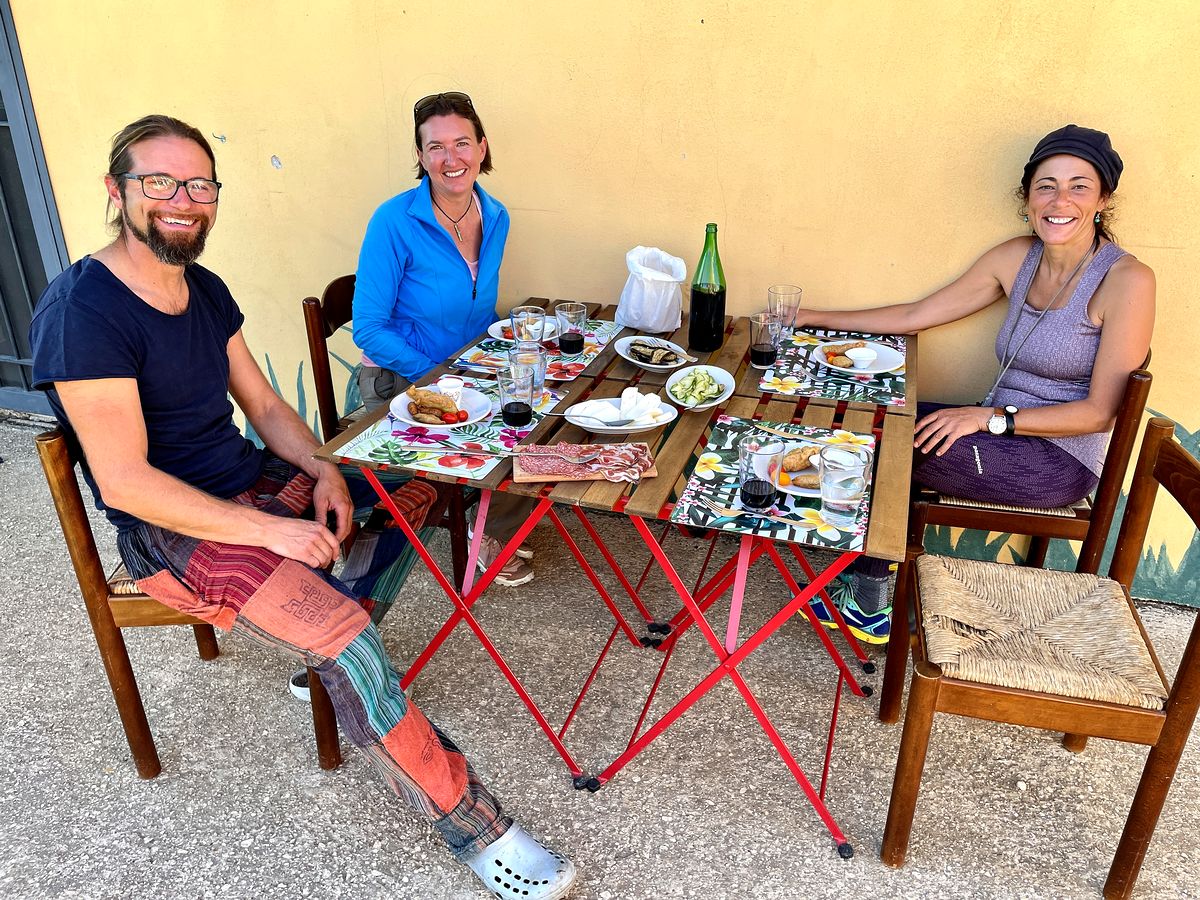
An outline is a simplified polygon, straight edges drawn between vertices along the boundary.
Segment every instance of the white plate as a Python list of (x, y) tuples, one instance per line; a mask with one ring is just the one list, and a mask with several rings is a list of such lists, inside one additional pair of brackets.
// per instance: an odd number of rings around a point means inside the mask
[[(687, 410), (705, 410), (718, 405), (731, 397), (735, 389), (735, 380), (730, 373), (719, 367), (706, 365), (689, 366), (676, 372), (669, 377), (665, 385), (665, 397), (671, 402)], [(676, 398), (670, 391), (671, 387), (694, 370), (706, 370), (722, 388), (722, 392), (715, 397), (705, 402), (693, 406), (687, 405)]]
[[(565, 417), (567, 421), (593, 434), (621, 434), (642, 432), (660, 427), (674, 420), (678, 415), (677, 410), (668, 404), (660, 404), (665, 413), (652, 423), (640, 425), (632, 424), (614, 427), (601, 425), (597, 420), (590, 418), (574, 418), (571, 413), (579, 404), (565, 409)], [(618, 413), (620, 408), (620, 398), (606, 398), (597, 402), (608, 402)]]
[(903, 367), (905, 359), (902, 353), (886, 345), (869, 341), (864, 342), (865, 347), (875, 350), (878, 356), (873, 364), (864, 368), (859, 368), (835, 366), (827, 362), (823, 349), (827, 346), (854, 342), (848, 339), (823, 342), (815, 347), (812, 353), (812, 358), (818, 363), (838, 372), (851, 376), (880, 374), (890, 372)]
[[(486, 395), (475, 389), (464, 387), (458, 405), (460, 409), (466, 409), (470, 415), (465, 421), (452, 424), (441, 424), (436, 426), (414, 420), (408, 412), (407, 405), (411, 400), (406, 393), (393, 397), (390, 406), (391, 414), (398, 420), (410, 425), (434, 429), (451, 429), (473, 424), (489, 417), (492, 413), (492, 403)], [(437, 393), (441, 392), (435, 385), (424, 389)]]
[[(618, 355), (637, 366), (651, 371), (670, 371), (684, 365), (686, 360), (682, 358), (688, 355), (684, 349), (678, 345), (665, 339), (640, 335), (620, 338), (613, 344)], [(679, 362), (668, 365), (654, 365), (640, 361), (630, 355), (628, 351), (629, 345), (638, 340), (642, 340), (653, 344), (657, 344), (676, 353), (681, 357)]]
[[(496, 339), (503, 340), (512, 340), (512, 338), (505, 338), (503, 330), (506, 325), (511, 329), (511, 319), (507, 318), (497, 321), (490, 325), (487, 331), (488, 335)], [(542, 340), (549, 340), (554, 338), (557, 333), (557, 318), (550, 314), (545, 320)]]
[[(778, 489), (782, 492), (796, 496), (810, 498), (820, 498), (820, 488), (806, 488), (780, 484)], [(784, 454), (799, 446), (807, 446), (820, 443), (821, 442), (800, 440), (787, 443)], [(791, 476), (818, 473), (816, 464), (809, 467), (794, 473), (787, 473)]]

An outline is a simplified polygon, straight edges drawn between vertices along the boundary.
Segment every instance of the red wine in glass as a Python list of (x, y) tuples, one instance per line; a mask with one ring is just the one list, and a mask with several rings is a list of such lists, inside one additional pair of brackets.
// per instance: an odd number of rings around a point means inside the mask
[(766, 512), (774, 504), (776, 492), (775, 486), (771, 482), (761, 478), (750, 478), (743, 482), (740, 489), (740, 495), (743, 507), (748, 511), (757, 512)]
[(507, 427), (518, 428), (528, 425), (532, 419), (532, 408), (530, 404), (522, 401), (510, 401), (502, 406), (502, 420)]
[(756, 368), (768, 368), (776, 363), (777, 356), (777, 349), (775, 345), (771, 343), (763, 343), (759, 344), (753, 344), (750, 348), (750, 361), (752, 366)]
[(560, 353), (565, 356), (571, 356), (580, 354), (583, 350), (584, 346), (584, 337), (582, 333), (578, 332), (563, 332), (558, 339)]

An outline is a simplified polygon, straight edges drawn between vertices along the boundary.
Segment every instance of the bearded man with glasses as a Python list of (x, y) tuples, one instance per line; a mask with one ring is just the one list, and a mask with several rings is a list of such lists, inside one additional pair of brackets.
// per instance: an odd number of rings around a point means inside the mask
[[(35, 386), (44, 390), (75, 451), (82, 451), (83, 472), (98, 505), (118, 529), (118, 549), (138, 588), (163, 603), (221, 628), (249, 634), (318, 670), (346, 736), (372, 759), (394, 791), (441, 834), (453, 853), (491, 887), (520, 881), (521, 896), (546, 900), (565, 896), (575, 876), (574, 866), (516, 826), (476, 776), (455, 744), (408, 701), (361, 599), (404, 545), (399, 529), (389, 529), (365, 574), (347, 585), (322, 570), (336, 558), (358, 500), (374, 501), (365, 481), (350, 490), (336, 466), (312, 459), (319, 444), (306, 424), (270, 387), (241, 336), (242, 314), (222, 280), (196, 263), (215, 220), (220, 189), (212, 148), (197, 129), (169, 116), (147, 116), (115, 136), (105, 182), (117, 237), (110, 245), (74, 264), (51, 283), (38, 302), (31, 328)], [(265, 443), (265, 451), (243, 438), (234, 422), (231, 394)]]

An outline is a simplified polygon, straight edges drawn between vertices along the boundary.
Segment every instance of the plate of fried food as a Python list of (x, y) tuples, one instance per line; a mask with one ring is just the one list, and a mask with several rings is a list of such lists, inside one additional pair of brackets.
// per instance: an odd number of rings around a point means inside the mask
[[(812, 358), (821, 364), (852, 376), (880, 374), (893, 371), (904, 366), (905, 360), (903, 354), (897, 350), (884, 344), (871, 341), (856, 340), (851, 341), (828, 342), (817, 344), (812, 353)], [(861, 359), (855, 360), (855, 355)]]
[(489, 417), (492, 413), (492, 404), (488, 397), (478, 390), (463, 387), (457, 403), (434, 385), (427, 388), (410, 387), (406, 393), (398, 395), (391, 401), (390, 412), (398, 420), (408, 424), (450, 429), (472, 424)]
[(797, 496), (815, 498), (820, 496), (818, 467), (818, 457), (822, 444), (805, 442), (788, 444), (784, 457), (779, 486), (780, 491)]

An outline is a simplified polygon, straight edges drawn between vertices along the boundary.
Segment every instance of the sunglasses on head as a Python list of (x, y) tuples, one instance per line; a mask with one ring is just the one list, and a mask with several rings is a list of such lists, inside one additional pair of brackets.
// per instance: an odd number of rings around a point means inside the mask
[(426, 110), (441, 100), (444, 99), (454, 102), (465, 103), (473, 109), (473, 103), (469, 95), (461, 92), (444, 92), (426, 96), (417, 101), (414, 107), (414, 117), (418, 117)]

